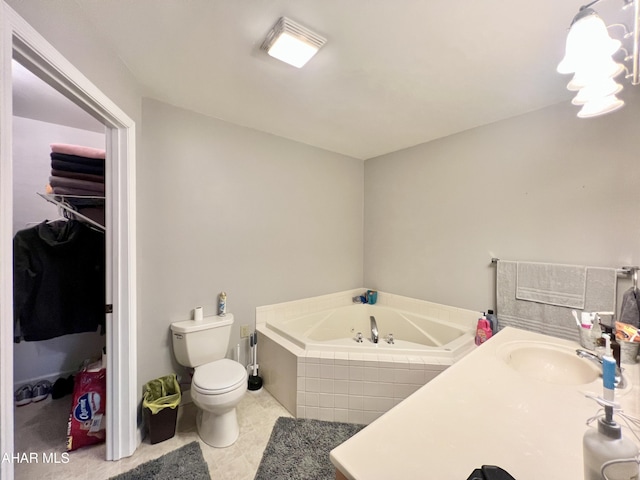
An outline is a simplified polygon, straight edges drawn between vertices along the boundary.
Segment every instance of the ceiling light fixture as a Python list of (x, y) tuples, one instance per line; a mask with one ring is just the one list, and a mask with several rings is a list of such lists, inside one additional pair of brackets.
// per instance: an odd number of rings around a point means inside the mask
[(326, 39), (303, 26), (286, 17), (281, 17), (270, 31), (262, 44), (261, 49), (266, 51), (271, 56), (296, 67), (300, 68), (310, 60), (326, 42)]
[(592, 117), (615, 111), (623, 106), (625, 102), (615, 97), (623, 88), (621, 84), (613, 80), (623, 72), (627, 72), (624, 78), (630, 78), (632, 86), (640, 84), (638, 64), (638, 53), (640, 29), (640, 0), (624, 0), (623, 8), (634, 5), (634, 24), (631, 33), (626, 26), (623, 40), (632, 38), (632, 55), (627, 53), (622, 62), (631, 62), (630, 68), (612, 58), (620, 51), (626, 51), (621, 40), (611, 38), (606, 24), (591, 7), (602, 0), (596, 0), (586, 5), (582, 6), (570, 25), (567, 37), (565, 55), (557, 67), (557, 71), (562, 74), (575, 74), (567, 86), (569, 90), (578, 92), (572, 103), (583, 106), (577, 116), (583, 118)]

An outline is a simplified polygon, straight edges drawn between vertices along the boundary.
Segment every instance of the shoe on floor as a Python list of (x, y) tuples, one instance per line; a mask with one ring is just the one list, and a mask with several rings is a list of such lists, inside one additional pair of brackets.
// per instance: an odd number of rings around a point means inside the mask
[(52, 388), (52, 384), (47, 380), (43, 380), (34, 385), (32, 391), (32, 397), (33, 402), (41, 401), (47, 398), (50, 393)]
[(26, 405), (32, 402), (33, 393), (32, 392), (32, 385), (24, 385), (15, 392), (15, 406), (21, 406)]
[(70, 375), (67, 379), (60, 377), (62, 378), (57, 379), (53, 386), (51, 390), (52, 398), (54, 399), (58, 399), (73, 393), (74, 383), (74, 377)]

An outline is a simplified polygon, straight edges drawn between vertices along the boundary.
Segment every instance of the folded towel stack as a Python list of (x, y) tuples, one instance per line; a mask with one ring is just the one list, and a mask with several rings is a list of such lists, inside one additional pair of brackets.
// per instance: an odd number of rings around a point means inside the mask
[(75, 145), (53, 143), (51, 147), (51, 157), (52, 173), (50, 179), (50, 185), (53, 193), (61, 195), (96, 196), (105, 196), (105, 150)]
[(53, 143), (51, 147), (51, 164), (52, 170), (47, 191), (53, 194), (67, 196), (65, 200), (79, 212), (104, 226), (104, 200), (91, 198), (74, 198), (79, 197), (105, 197), (105, 166), (106, 150), (76, 145)]

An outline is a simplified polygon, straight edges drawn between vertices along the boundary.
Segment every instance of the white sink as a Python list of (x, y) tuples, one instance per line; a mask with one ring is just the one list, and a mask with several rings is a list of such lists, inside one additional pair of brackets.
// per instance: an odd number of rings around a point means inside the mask
[(553, 384), (566, 385), (578, 385), (592, 383), (600, 377), (601, 369), (595, 364), (588, 360), (581, 358), (576, 355), (575, 349), (545, 342), (519, 342), (508, 342), (499, 348), (497, 353), (505, 363), (519, 373), (531, 378)]

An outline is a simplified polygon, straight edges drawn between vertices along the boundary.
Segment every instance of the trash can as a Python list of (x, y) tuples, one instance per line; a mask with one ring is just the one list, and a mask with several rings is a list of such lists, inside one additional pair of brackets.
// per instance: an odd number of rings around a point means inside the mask
[(144, 386), (143, 406), (145, 421), (148, 427), (151, 444), (155, 444), (171, 438), (175, 435), (178, 408), (181, 398), (181, 393), (179, 384), (177, 380), (176, 374), (171, 374), (148, 382)]

